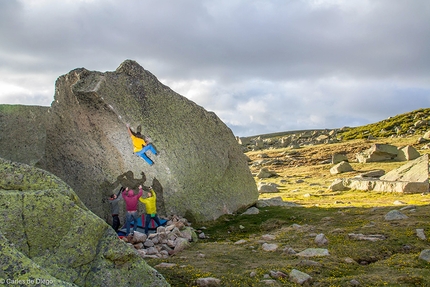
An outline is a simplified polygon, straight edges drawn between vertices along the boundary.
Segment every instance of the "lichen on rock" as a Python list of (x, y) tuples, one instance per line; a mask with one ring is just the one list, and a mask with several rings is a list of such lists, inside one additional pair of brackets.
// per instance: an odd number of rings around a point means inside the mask
[(57, 177), (45, 171), (23, 164), (14, 163), (0, 158), (0, 249), (2, 253), (0, 261), (0, 278), (15, 280), (31, 280), (42, 279), (51, 280), (55, 286), (169, 286), (162, 276), (145, 262), (138, 253), (121, 241), (111, 227), (87, 208), (79, 199), (71, 188)]

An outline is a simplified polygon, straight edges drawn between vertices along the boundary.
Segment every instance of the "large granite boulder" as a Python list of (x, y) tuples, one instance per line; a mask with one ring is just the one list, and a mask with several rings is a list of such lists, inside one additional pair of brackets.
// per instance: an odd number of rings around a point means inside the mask
[(72, 189), (58, 178), (50, 173), (28, 165), (11, 162), (0, 158), (0, 278), (14, 282), (23, 282), (22, 286), (42, 286), (46, 285), (57, 286), (170, 286), (163, 277), (146, 263), (134, 249), (127, 246), (123, 241), (119, 240), (114, 230), (101, 219), (85, 207)]
[[(121, 185), (136, 188), (140, 184), (153, 186), (157, 194), (158, 202), (158, 210), (161, 215), (178, 214), (192, 221), (205, 221), (215, 219), (223, 214), (231, 213), (254, 204), (258, 198), (257, 188), (247, 164), (247, 160), (230, 129), (213, 113), (206, 110), (160, 83), (155, 76), (133, 61), (127, 60), (120, 65), (116, 71), (101, 73), (79, 68), (59, 77), (56, 82), (55, 97), (44, 123), (46, 130), (43, 136), (34, 139), (34, 145), (24, 149), (17, 149), (14, 153), (21, 153), (21, 162), (32, 163), (24, 160), (31, 154), (43, 152), (43, 157), (37, 162), (36, 166), (51, 172), (59, 177), (72, 187), (87, 207), (102, 218), (110, 219), (110, 211), (106, 198)], [(147, 153), (156, 163), (151, 167), (140, 158), (133, 154), (131, 141), (126, 128), (127, 122), (134, 128), (141, 124), (143, 134), (151, 137), (155, 147), (161, 154), (157, 156)], [(25, 124), (20, 125), (16, 122), (7, 122), (7, 126), (19, 126), (24, 134), (29, 127), (25, 121), (26, 116), (17, 117)], [(10, 159), (10, 155), (0, 150), (0, 156)], [(19, 142), (20, 138), (10, 138), (7, 140)], [(14, 118), (1, 117), (6, 120)]]
[(49, 115), (48, 113), (49, 107), (14, 105), (0, 105), (0, 157), (6, 158), (12, 161), (34, 165), (43, 158), (45, 154), (46, 132), (46, 127)]

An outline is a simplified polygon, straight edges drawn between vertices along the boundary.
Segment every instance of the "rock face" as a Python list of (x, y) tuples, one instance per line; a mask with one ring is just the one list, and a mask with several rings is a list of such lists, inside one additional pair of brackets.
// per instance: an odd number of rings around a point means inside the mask
[[(21, 162), (32, 164), (34, 158), (40, 158), (36, 166), (51, 172), (59, 177), (72, 187), (86, 206), (102, 218), (110, 218), (109, 205), (106, 198), (121, 185), (135, 189), (140, 184), (153, 186), (157, 196), (158, 211), (160, 215), (178, 214), (190, 220), (203, 221), (215, 219), (223, 214), (230, 213), (254, 204), (258, 197), (258, 191), (247, 164), (247, 160), (230, 129), (213, 112), (208, 112), (201, 107), (181, 96), (159, 82), (156, 77), (133, 61), (127, 60), (120, 65), (116, 71), (103, 73), (79, 68), (59, 77), (56, 82), (55, 99), (45, 117), (46, 132), (41, 127), (40, 136), (26, 149), (16, 149), (14, 153), (20, 153)], [(133, 154), (131, 141), (126, 128), (127, 122), (135, 129), (140, 124), (142, 128), (142, 134), (150, 136), (155, 147), (161, 154), (157, 157), (148, 153), (155, 163), (152, 167), (142, 159)], [(26, 122), (26, 117), (21, 115), (20, 120), (25, 122), (21, 127), (17, 121), (8, 122), (5, 126), (19, 126), (23, 134), (32, 127)], [(10, 159), (11, 155), (0, 150), (0, 156)], [(28, 161), (29, 155), (38, 154)], [(6, 120), (11, 118), (2, 116)]]
[[(159, 273), (146, 264), (139, 254), (119, 239), (113, 229), (97, 216), (87, 209), (70, 187), (55, 176), (45, 171), (23, 164), (14, 163), (0, 158), (0, 248), (2, 256), (0, 258), (0, 278), (7, 279), (19, 280), (29, 286), (43, 285), (62, 286), (170, 286)], [(45, 280), (43, 284), (30, 283), (35, 279)]]
[(48, 120), (48, 107), (13, 105), (0, 105), (0, 156), (15, 162), (21, 162), (33, 165), (43, 158), (45, 153), (46, 133), (46, 127)]

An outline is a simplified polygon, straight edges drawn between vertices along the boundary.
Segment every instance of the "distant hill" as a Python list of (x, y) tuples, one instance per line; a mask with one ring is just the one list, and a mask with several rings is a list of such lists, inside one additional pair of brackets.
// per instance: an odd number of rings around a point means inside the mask
[[(340, 137), (345, 140), (368, 138), (369, 136), (378, 137), (385, 137), (405, 135), (426, 131), (430, 125), (430, 108), (422, 108), (414, 111), (390, 117), (387, 119), (374, 123), (362, 126), (354, 127), (344, 127), (336, 129), (338, 137)], [(277, 138), (294, 134), (299, 134), (307, 132), (320, 132), (328, 129), (314, 129), (310, 130), (302, 130), (288, 131), (256, 135), (243, 138), (248, 139), (259, 137), (262, 139)]]
[(343, 138), (344, 140), (365, 138), (369, 136), (378, 137), (385, 137), (406, 135), (410, 135), (426, 131), (430, 125), (430, 108), (423, 108), (410, 112), (394, 116), (376, 123), (366, 125), (352, 128), (345, 128), (339, 133)]

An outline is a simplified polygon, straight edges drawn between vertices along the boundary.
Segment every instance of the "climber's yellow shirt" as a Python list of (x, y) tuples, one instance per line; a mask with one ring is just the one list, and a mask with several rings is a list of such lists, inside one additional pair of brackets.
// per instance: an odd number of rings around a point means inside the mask
[(156, 214), (156, 195), (154, 191), (155, 190), (151, 190), (152, 196), (150, 197), (144, 198), (140, 197), (139, 200), (140, 201), (145, 204), (146, 210), (146, 214)]
[(138, 152), (138, 151), (142, 150), (143, 146), (146, 146), (146, 142), (141, 138), (137, 137), (133, 135), (131, 135), (132, 142), (134, 147), (134, 152)]

